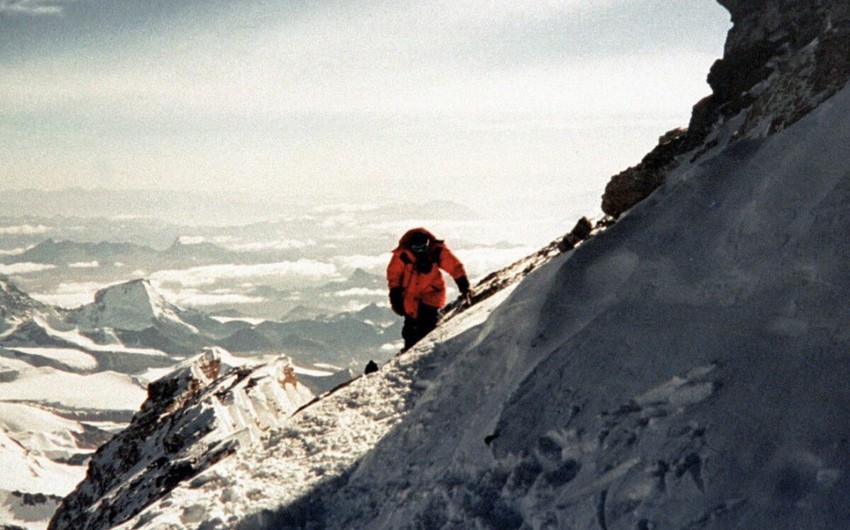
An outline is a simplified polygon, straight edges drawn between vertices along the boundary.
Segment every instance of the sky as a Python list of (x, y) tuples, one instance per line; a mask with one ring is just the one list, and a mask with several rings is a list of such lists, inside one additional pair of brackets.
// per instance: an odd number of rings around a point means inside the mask
[(692, 105), (711, 92), (704, 80), (711, 64), (720, 57), (730, 22), (728, 13), (712, 0), (520, 0), (386, 1), (64, 0), (0, 0), (0, 190), (81, 188), (199, 190), (225, 195), (236, 192), (274, 199), (311, 198), (340, 201), (449, 199), (477, 206), (528, 207), (602, 189), (612, 175), (638, 162), (667, 130), (687, 125)]

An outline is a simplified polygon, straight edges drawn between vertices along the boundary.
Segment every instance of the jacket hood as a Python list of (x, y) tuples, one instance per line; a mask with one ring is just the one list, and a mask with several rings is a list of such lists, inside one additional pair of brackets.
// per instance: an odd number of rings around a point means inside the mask
[(430, 231), (422, 227), (414, 228), (407, 231), (400, 239), (398, 245), (399, 249), (407, 248), (407, 245), (414, 233), (421, 232), (427, 234), (432, 244), (433, 243), (440, 243), (441, 241), (437, 239)]

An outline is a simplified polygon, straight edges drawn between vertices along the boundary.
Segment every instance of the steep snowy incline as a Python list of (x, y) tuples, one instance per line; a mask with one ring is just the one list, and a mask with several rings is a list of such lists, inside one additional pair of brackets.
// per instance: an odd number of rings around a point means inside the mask
[[(335, 492), (309, 500), (316, 509), (305, 518), (325, 528), (577, 528), (598, 529), (671, 528), (842, 528), (850, 518), (845, 492), (850, 491), (850, 428), (845, 415), (850, 403), (850, 315), (846, 310), (850, 279), (850, 103), (850, 87), (796, 125), (766, 140), (739, 143), (712, 160), (672, 175), (667, 184), (607, 232), (528, 278), (482, 327), (438, 347), (450, 364), (403, 422), (366, 456)], [(305, 527), (297, 505), (280, 509), (277, 529)]]
[[(369, 452), (379, 440), (400, 423), (449, 363), (442, 348), (435, 348), (435, 342), (443, 341), (481, 322), (513, 289), (508, 287), (451, 320), (406, 354), (395, 357), (378, 372), (355, 380), (348, 385), (296, 414), (256, 445), (220, 462), (174, 490), (116, 528), (194, 528), (221, 529), (271, 527), (281, 522), (278, 512), (281, 505), (298, 505), (306, 518), (321, 506), (313, 506), (312, 501), (322, 498), (314, 492), (334, 488), (343, 482), (359, 459)], [(52, 528), (71, 528), (55, 521)]]
[[(568, 248), (572, 248), (591, 233), (592, 225), (582, 218), (570, 234), (509, 266), (484, 278), (475, 288), (476, 305), (471, 309), (452, 303), (444, 317), (444, 325), (420, 348), (396, 359), (381, 373), (353, 381), (348, 370), (334, 373), (333, 366), (314, 371), (292, 366), (297, 383), (291, 389), (307, 388), (320, 397), (302, 406), (290, 419), (294, 404), (301, 405), (305, 400), (280, 395), (264, 367), (222, 371), (218, 379), (213, 379), (217, 364), (234, 365), (224, 351), (194, 359), (149, 387), (150, 398), (128, 428), (99, 450), (90, 465), (87, 479), (67, 498), (52, 520), (51, 528), (106, 528), (141, 525), (193, 528), (197, 525), (230, 528), (237, 524), (259, 524), (272, 515), (282, 498), (294, 499), (338, 474), (368, 451), (415, 403), (415, 399), (446, 364), (432, 355), (433, 342), (458, 333), (481, 321), (523, 277)], [(278, 444), (287, 445), (289, 433), (295, 433), (297, 446), (278, 458), (268, 456)], [(227, 410), (239, 411), (237, 424), (261, 423), (262, 429), (232, 429), (233, 413)], [(252, 406), (244, 406), (247, 397), (255, 396)], [(259, 492), (266, 492), (265, 500), (258, 500)], [(260, 407), (257, 394), (264, 396)], [(198, 370), (209, 364), (210, 370)]]

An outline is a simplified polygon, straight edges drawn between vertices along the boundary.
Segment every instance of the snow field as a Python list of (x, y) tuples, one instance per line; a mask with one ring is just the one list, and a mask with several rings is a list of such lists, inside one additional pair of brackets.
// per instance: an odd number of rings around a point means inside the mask
[(81, 466), (71, 466), (55, 462), (42, 453), (39, 447), (49, 446), (50, 439), (34, 440), (35, 446), (31, 449), (16, 438), (21, 433), (0, 432), (0, 467), (3, 471), (3, 481), (4, 489), (11, 491), (36, 492), (63, 496), (75, 486), (85, 475), (85, 469)]
[(88, 375), (82, 375), (61, 371), (48, 367), (31, 369), (21, 372), (15, 380), (0, 385), (0, 401), (26, 401), (48, 403), (60, 403), (65, 407), (80, 409), (111, 410), (123, 410), (130, 411), (137, 410), (146, 397), (146, 393), (130, 376), (109, 371), (95, 373)]
[(89, 354), (79, 350), (70, 348), (28, 347), (14, 347), (13, 351), (21, 352), (30, 355), (53, 360), (65, 365), (71, 369), (83, 371), (97, 368), (97, 360)]

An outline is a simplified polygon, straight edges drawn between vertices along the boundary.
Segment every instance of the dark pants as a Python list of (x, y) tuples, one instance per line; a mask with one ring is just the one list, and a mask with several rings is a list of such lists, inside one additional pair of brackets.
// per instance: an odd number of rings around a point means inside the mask
[(404, 340), (404, 349), (406, 350), (410, 348), (434, 329), (437, 324), (439, 308), (425, 304), (420, 302), (418, 309), (418, 314), (415, 319), (409, 316), (405, 316), (404, 324), (402, 330), (402, 336)]

